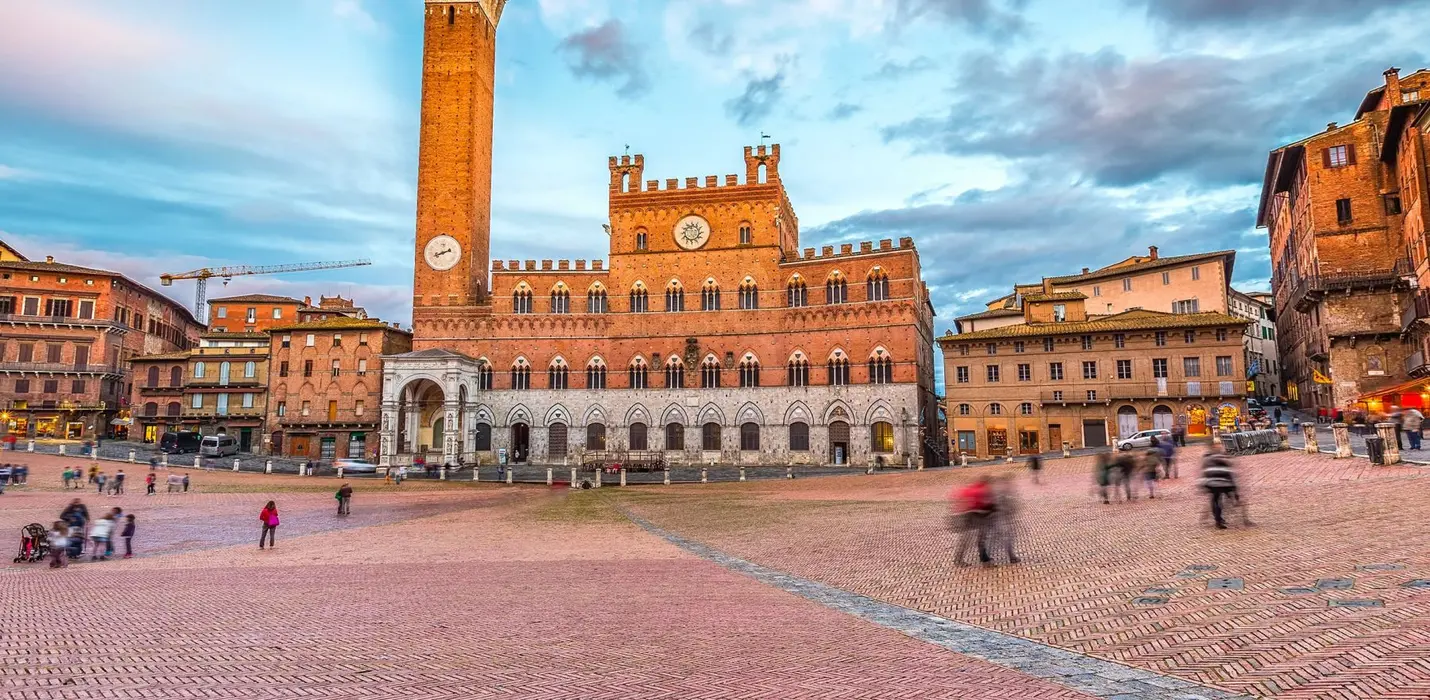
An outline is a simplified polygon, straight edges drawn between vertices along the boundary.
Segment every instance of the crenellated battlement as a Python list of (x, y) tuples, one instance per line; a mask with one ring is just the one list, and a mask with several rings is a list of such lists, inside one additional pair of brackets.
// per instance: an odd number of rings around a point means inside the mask
[(771, 146), (745, 147), (744, 156), (746, 166), (745, 181), (741, 183), (738, 174), (710, 175), (702, 177), (668, 178), (663, 181), (655, 179), (643, 180), (645, 167), (644, 157), (640, 154), (608, 157), (608, 165), (611, 174), (610, 191), (612, 196), (740, 187), (744, 186), (776, 184), (780, 182), (778, 167), (780, 156), (780, 146), (776, 144)]
[(901, 251), (914, 251), (913, 239), (909, 237), (900, 237), (896, 248), (893, 239), (881, 239), (876, 243), (867, 241), (856, 244), (840, 244), (836, 253), (835, 246), (824, 246), (819, 249), (811, 247), (803, 248), (795, 258), (785, 260), (784, 264), (819, 261)]

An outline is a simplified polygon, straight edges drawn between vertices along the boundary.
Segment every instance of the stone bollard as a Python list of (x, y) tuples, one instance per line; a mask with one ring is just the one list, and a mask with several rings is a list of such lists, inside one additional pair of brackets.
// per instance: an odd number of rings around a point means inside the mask
[(574, 466), (570, 470), (570, 488), (577, 488), (578, 481), (577, 480), (577, 470)]
[(306, 468), (304, 464), (300, 463), (298, 466), (298, 472), (297, 472), (300, 477), (306, 475)]
[(746, 481), (746, 474), (745, 469), (743, 466), (739, 468), (739, 478), (738, 480), (742, 482)]
[(669, 486), (671, 484), (670, 477), (670, 471), (667, 466), (663, 471), (663, 485)]
[(202, 467), (202, 462), (200, 456), (195, 456), (194, 461), (194, 465), (193, 463), (194, 468), (198, 468)]
[(59, 456), (66, 456), (66, 445), (60, 443), (58, 450)]
[(1344, 423), (1334, 423), (1331, 425), (1335, 443), (1335, 448), (1334, 457), (1338, 459), (1353, 457), (1349, 434), (1347, 425)]
[(966, 452), (960, 452), (960, 467), (968, 467), (968, 456)]
[(1319, 453), (1319, 446), (1317, 440), (1317, 434), (1316, 423), (1308, 423), (1301, 424), (1305, 442), (1304, 449), (1305, 453), (1310, 454), (1315, 454)]
[(1014, 453), (1013, 448), (1009, 447), (1006, 450), (1005, 463), (1012, 463), (1014, 460)]
[(240, 459), (235, 456), (233, 463), (233, 471), (238, 472), (240, 469)]
[(443, 481), (447, 480), (447, 469), (445, 465), (439, 468), (439, 480)]
[(787, 469), (786, 478), (792, 480), (794, 477), (792, 467), (787, 467)]
[(1061, 446), (1062, 448), (1063, 457), (1068, 458), (1072, 457), (1071, 448), (1071, 441), (1063, 441)]
[(509, 485), (513, 484), (514, 465), (510, 465), (506, 472), (505, 484)]
[(479, 481), (479, 474), (480, 466), (474, 466), (473, 471), (473, 475), (472, 479), (475, 483)]
[(553, 467), (547, 467), (546, 472), (546, 486), (552, 486), (554, 481), (553, 476)]
[(701, 483), (708, 483), (708, 476), (706, 468), (701, 468), (701, 474), (700, 479)]
[(1396, 425), (1393, 423), (1378, 423), (1375, 427), (1378, 434), (1385, 442), (1385, 457), (1384, 464), (1389, 465), (1398, 464), (1401, 460), (1399, 446), (1396, 439)]
[(619, 485), (624, 488), (627, 484), (626, 473), (626, 468), (621, 468), (619, 471)]
[(160, 459), (160, 463), (163, 468), (167, 469), (169, 465), (169, 460), (167, 454), (161, 454)]
[(136, 451), (132, 449), (128, 451), (128, 461), (133, 464), (136, 460)]
[(595, 487), (599, 489), (602, 485), (602, 475), (605, 469), (598, 467), (595, 473)]
[(273, 464), (271, 459), (265, 460), (265, 474), (271, 474), (273, 469)]
[(27, 452), (34, 452), (35, 445), (35, 441), (32, 439), (28, 440), (27, 447)]
[(1276, 424), (1275, 428), (1278, 434), (1280, 443), (1280, 450), (1290, 450), (1289, 426), (1284, 422)]

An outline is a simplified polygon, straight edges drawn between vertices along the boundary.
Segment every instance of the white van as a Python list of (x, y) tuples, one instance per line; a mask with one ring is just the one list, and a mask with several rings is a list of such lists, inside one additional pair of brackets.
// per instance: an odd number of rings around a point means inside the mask
[(235, 455), (239, 451), (237, 439), (227, 435), (215, 435), (211, 436), (204, 436), (201, 441), (200, 454), (205, 457), (221, 457)]

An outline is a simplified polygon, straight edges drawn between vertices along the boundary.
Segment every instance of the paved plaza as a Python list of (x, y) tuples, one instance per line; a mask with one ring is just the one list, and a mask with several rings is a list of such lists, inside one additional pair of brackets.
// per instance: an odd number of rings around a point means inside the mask
[[(949, 488), (1005, 467), (571, 492), (563, 488), (463, 483), (359, 484), (351, 517), (335, 517), (334, 479), (192, 470), (193, 492), (144, 496), (140, 464), (124, 497), (59, 489), (64, 458), (30, 454), (31, 484), (0, 495), (0, 529), (14, 544), (24, 523), (52, 521), (69, 498), (82, 497), (92, 512), (116, 504), (139, 517), (136, 559), (75, 563), (63, 571), (5, 561), (0, 587), (0, 698), (188, 697), (855, 698), (1430, 698), (1430, 535), (1425, 534), (1430, 492), (1425, 469), (1287, 452), (1240, 459), (1253, 526), (1219, 531), (1199, 522), (1205, 503), (1195, 484), (1195, 448), (1183, 453), (1180, 480), (1163, 483), (1158, 499), (1103, 505), (1091, 496), (1090, 458), (1051, 461), (1039, 486), (1017, 470), (1023, 564), (986, 569), (954, 566), (944, 516)], [(275, 550), (257, 550), (257, 511), (272, 498), (283, 516)]]

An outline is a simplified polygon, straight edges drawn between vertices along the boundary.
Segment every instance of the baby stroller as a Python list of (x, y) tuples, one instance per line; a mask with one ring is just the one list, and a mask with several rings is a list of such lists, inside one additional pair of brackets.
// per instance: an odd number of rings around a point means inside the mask
[(49, 555), (48, 532), (41, 524), (33, 523), (22, 528), (21, 535), (20, 549), (13, 561), (17, 563), (31, 563), (44, 560)]

